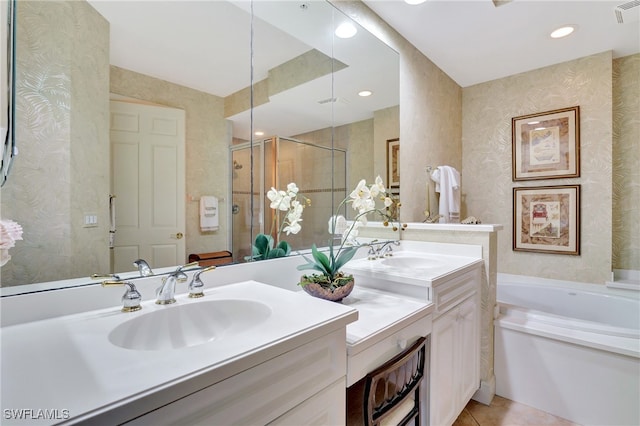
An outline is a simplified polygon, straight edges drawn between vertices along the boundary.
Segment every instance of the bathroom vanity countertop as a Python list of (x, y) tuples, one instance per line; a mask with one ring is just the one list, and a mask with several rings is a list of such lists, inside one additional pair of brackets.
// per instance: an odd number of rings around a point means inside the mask
[[(394, 252), (393, 257), (371, 260), (364, 258), (354, 260), (344, 267), (345, 272), (353, 274), (356, 279), (356, 283), (371, 288), (379, 289), (407, 297), (412, 297), (418, 300), (431, 300), (433, 288), (482, 265), (481, 246), (448, 245), (464, 248), (462, 255), (455, 255), (445, 252), (441, 254), (424, 251), (417, 251), (412, 249), (411, 245), (406, 245), (402, 250)], [(440, 244), (441, 247), (447, 248), (447, 245)]]
[(403, 351), (420, 337), (430, 335), (432, 328), (431, 314), (433, 310), (433, 304), (429, 302), (422, 302), (399, 296), (383, 291), (368, 289), (364, 287), (357, 286), (354, 290), (342, 303), (358, 310), (359, 317), (357, 321), (347, 325), (347, 387), (351, 386), (370, 372)]
[[(2, 411), (27, 409), (40, 410), (55, 410), (56, 419), (29, 420), (28, 424), (45, 424), (92, 419), (111, 424), (119, 423), (229, 377), (353, 322), (358, 318), (358, 312), (347, 305), (330, 303), (299, 293), (252, 281), (247, 281), (209, 289), (201, 299), (189, 299), (184, 295), (176, 296), (177, 304), (168, 307), (145, 301), (142, 311), (123, 313), (117, 307), (5, 327), (0, 330), (1, 349)], [(271, 308), (271, 315), (248, 331), (216, 341), (178, 349), (164, 350), (133, 350), (121, 348), (109, 342), (108, 335), (117, 326), (140, 315), (182, 304), (225, 299), (243, 299), (262, 302)], [(163, 325), (158, 323), (157, 333), (162, 333)], [(11, 424), (5, 415), (2, 424)], [(24, 420), (15, 423), (25, 424)]]
[(358, 310), (358, 320), (347, 325), (347, 355), (355, 355), (397, 332), (412, 323), (432, 313), (434, 305), (430, 302), (420, 302), (404, 297), (397, 296), (390, 293), (356, 286), (350, 295), (342, 300), (343, 304)]

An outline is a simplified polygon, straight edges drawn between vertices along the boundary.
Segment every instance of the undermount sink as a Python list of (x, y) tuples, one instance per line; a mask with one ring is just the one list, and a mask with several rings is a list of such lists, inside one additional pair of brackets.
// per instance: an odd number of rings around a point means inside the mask
[(127, 349), (150, 351), (169, 350), (189, 347), (224, 339), (226, 335), (236, 335), (261, 323), (271, 315), (271, 308), (265, 304), (257, 301), (234, 299), (222, 299), (158, 307), (152, 312), (142, 314), (117, 326), (109, 333), (108, 338), (112, 344)]
[(412, 256), (413, 257), (405, 256), (399, 257), (392, 257), (383, 259), (381, 262), (383, 265), (395, 268), (422, 269), (429, 269), (442, 264), (440, 261), (424, 257)]

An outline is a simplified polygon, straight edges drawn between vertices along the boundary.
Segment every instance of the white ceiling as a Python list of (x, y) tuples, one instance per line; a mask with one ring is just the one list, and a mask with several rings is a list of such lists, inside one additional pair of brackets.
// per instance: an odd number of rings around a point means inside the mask
[[(113, 65), (218, 96), (225, 97), (251, 85), (251, 68), (253, 64), (253, 82), (266, 78), (269, 71), (313, 48), (344, 63), (347, 67), (333, 74), (328, 74), (294, 88), (269, 96), (269, 102), (230, 117), (235, 137), (246, 139), (251, 138), (251, 129), (264, 131), (265, 135), (295, 135), (322, 128), (371, 118), (374, 111), (398, 104), (398, 54), (362, 29), (353, 39), (343, 40), (333, 38), (332, 27), (345, 18), (327, 3), (317, 0), (257, 1), (252, 5), (246, 0), (212, 1), (184, 0), (179, 1), (89, 0), (90, 4), (110, 22), (110, 60)], [(367, 98), (357, 97), (357, 91), (371, 89), (375, 94)], [(340, 101), (323, 105), (318, 102), (332, 98)], [(251, 20), (251, 8), (255, 16)]]
[[(419, 5), (408, 5), (402, 0), (363, 0), (366, 4), (461, 86), (464, 87), (610, 50), (615, 58), (640, 52), (640, 2), (625, 0), (558, 1), (554, 0), (514, 0), (498, 7), (490, 0), (429, 0)], [(578, 30), (564, 39), (551, 39), (548, 34), (557, 27), (576, 23)], [(618, 24), (614, 10), (617, 5), (626, 4), (638, 4), (623, 14), (624, 23)]]
[[(421, 5), (411, 6), (400, 0), (362, 0), (372, 9), (463, 87), (613, 49), (614, 58), (640, 52), (640, 6), (625, 11), (623, 24), (617, 23), (614, 8), (628, 0), (568, 1), (534, 0), (513, 0), (499, 7), (490, 0), (428, 0)], [(342, 19), (325, 4), (317, 0), (294, 0), (265, 2), (258, 0), (253, 4), (255, 14), (263, 19), (254, 19), (254, 81), (264, 78), (268, 70), (308, 50), (313, 47), (348, 64), (348, 68), (336, 74), (272, 97), (269, 103), (249, 111), (232, 116), (235, 137), (250, 138), (251, 123), (267, 134), (293, 135), (330, 125), (356, 121), (372, 116), (372, 111), (398, 104), (397, 57), (390, 50), (373, 53), (375, 39), (362, 30), (356, 38), (358, 48), (345, 50), (345, 57), (341, 57), (342, 45), (354, 47), (353, 42), (335, 42), (320, 22)], [(223, 97), (250, 85), (250, 3), (246, 0), (214, 1), (88, 0), (111, 24), (111, 64)], [(564, 39), (552, 40), (548, 35), (553, 28), (569, 23), (578, 25), (578, 31)], [(341, 102), (318, 111), (318, 101), (336, 96)], [(354, 93), (365, 88), (374, 90), (375, 96), (363, 100)]]

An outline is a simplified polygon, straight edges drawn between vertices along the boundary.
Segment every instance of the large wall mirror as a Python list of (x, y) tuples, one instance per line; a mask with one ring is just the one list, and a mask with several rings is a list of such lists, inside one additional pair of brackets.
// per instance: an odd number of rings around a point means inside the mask
[[(271, 218), (263, 196), (267, 189), (294, 181), (311, 200), (313, 208), (304, 212), (303, 231), (290, 242), (295, 249), (302, 249), (327, 238), (327, 222), (335, 205), (358, 180), (385, 176), (386, 140), (399, 136), (398, 103), (398, 54), (356, 24), (355, 36), (343, 39), (335, 35), (336, 26), (349, 20), (328, 2), (317, 0), (304, 2), (148, 1), (18, 1), (16, 9), (16, 97), (15, 134), (19, 150), (9, 179), (1, 190), (0, 217), (17, 221), (24, 228), (23, 240), (10, 250), (12, 258), (0, 271), (3, 290), (15, 286), (131, 270), (135, 257), (166, 259), (166, 266), (184, 263), (188, 254), (230, 250), (238, 262), (248, 254), (255, 234), (267, 231)], [(147, 236), (137, 228), (141, 222), (162, 227), (170, 241), (153, 245), (153, 254), (130, 248)], [(211, 196), (217, 198), (219, 214), (214, 229), (201, 229), (200, 199)], [(363, 90), (371, 90), (371, 97), (357, 96)], [(147, 139), (160, 141), (144, 149)]]

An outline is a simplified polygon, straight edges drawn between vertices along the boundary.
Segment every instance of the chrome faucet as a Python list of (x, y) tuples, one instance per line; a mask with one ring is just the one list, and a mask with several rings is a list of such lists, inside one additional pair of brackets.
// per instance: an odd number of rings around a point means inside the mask
[(133, 312), (141, 309), (141, 305), (140, 305), (142, 297), (138, 291), (133, 283), (126, 281), (119, 281), (106, 281), (102, 282), (102, 287), (119, 286), (126, 286), (127, 288), (122, 298), (123, 303), (122, 312)]
[(157, 296), (156, 304), (160, 304), (162, 305), (176, 303), (175, 294), (175, 285), (177, 281), (183, 282), (187, 280), (187, 275), (182, 270), (185, 268), (198, 265), (198, 262), (194, 262), (178, 267), (174, 272), (162, 278), (162, 285), (156, 290)]
[[(391, 240), (384, 242), (379, 242), (375, 241), (369, 244), (369, 250), (367, 256), (367, 260), (373, 260), (384, 257), (393, 257), (393, 250), (391, 245), (400, 246), (400, 240)], [(375, 250), (374, 245), (379, 245)]]
[(137, 259), (137, 260), (133, 262), (133, 265), (137, 267), (140, 274), (140, 276), (145, 277), (151, 276), (154, 274), (151, 268), (148, 263), (143, 259)]
[(187, 297), (193, 298), (197, 298), (205, 296), (203, 292), (204, 284), (200, 279), (200, 275), (205, 272), (212, 270), (216, 268), (216, 266), (209, 266), (195, 273), (191, 281), (188, 286), (189, 292), (189, 296)]
[(397, 246), (401, 245), (399, 240), (394, 240), (396, 241), (387, 241), (377, 248), (377, 253), (378, 257), (392, 257), (393, 255), (393, 250), (391, 246), (392, 244)]

